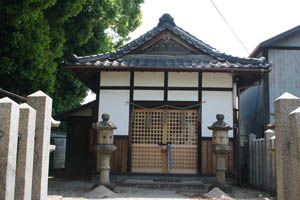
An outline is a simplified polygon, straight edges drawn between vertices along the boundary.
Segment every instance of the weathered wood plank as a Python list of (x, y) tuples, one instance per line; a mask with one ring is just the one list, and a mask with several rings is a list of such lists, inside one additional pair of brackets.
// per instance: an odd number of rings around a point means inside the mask
[[(215, 155), (212, 150), (212, 141), (210, 140), (203, 140), (202, 143), (202, 174), (207, 175), (211, 175), (215, 174), (215, 165), (216, 167)], [(232, 141), (229, 141), (229, 144), (232, 148), (232, 152), (228, 154), (226, 161), (227, 174), (228, 173), (232, 173), (234, 164), (233, 157), (234, 154), (233, 143)]]
[(202, 141), (202, 153), (201, 151), (202, 155), (202, 174), (207, 174), (207, 150), (206, 152), (207, 147), (207, 143), (206, 141)]
[(114, 143), (114, 144), (117, 148), (118, 149), (114, 152), (112, 154), (110, 162), (111, 168), (111, 172), (116, 173), (125, 173), (127, 169), (127, 162), (128, 142), (128, 138), (124, 137), (126, 138), (115, 138)]

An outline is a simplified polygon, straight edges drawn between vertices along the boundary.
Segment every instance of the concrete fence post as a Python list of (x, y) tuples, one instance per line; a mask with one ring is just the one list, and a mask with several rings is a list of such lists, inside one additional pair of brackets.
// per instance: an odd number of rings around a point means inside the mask
[(25, 103), (20, 105), (19, 128), (19, 135), (20, 135), (18, 143), (17, 162), (16, 177), (15, 200), (22, 200), (31, 199), (32, 181), (33, 166), (34, 148), (35, 125), (36, 119), (36, 111), (27, 104)]
[(254, 140), (256, 139), (256, 135), (252, 133), (250, 134), (249, 135), (249, 180), (250, 184), (254, 184)]
[(272, 182), (272, 164), (271, 157), (272, 155), (270, 151), (271, 144), (271, 140), (270, 140), (275, 134), (273, 130), (269, 129), (268, 129), (264, 132), (265, 144), (265, 150), (264, 148), (265, 154), (265, 164), (264, 168), (265, 172), (265, 180), (264, 184), (268, 190), (272, 190), (272, 186), (271, 188)]
[[(275, 147), (275, 143), (276, 137), (274, 136), (270, 138), (270, 142), (271, 148), (270, 147), (271, 155), (271, 174), (272, 172), (271, 179), (271, 186), (272, 192), (276, 193), (276, 188), (277, 186), (276, 181), (277, 183), (276, 174), (276, 158), (275, 154), (276, 152)], [(276, 133), (275, 134), (276, 136)]]
[(259, 150), (258, 139), (256, 139), (255, 142), (255, 185), (259, 185)]
[(260, 171), (259, 175), (260, 179), (259, 185), (262, 186), (263, 186), (264, 172), (264, 168), (263, 164), (265, 163), (263, 163), (264, 157), (264, 148), (263, 150), (264, 143), (264, 139), (260, 138), (259, 141), (259, 147), (260, 151), (259, 149), (260, 161), (260, 168), (259, 166)]
[(262, 153), (263, 155), (262, 146), (262, 142), (263, 142), (261, 138), (259, 139), (258, 140), (258, 177), (257, 175), (258, 179), (258, 184), (256, 185), (261, 186), (262, 186), (262, 181), (263, 177), (262, 168), (263, 168), (262, 163), (263, 156)]
[(289, 158), (291, 162), (290, 169), (289, 168), (290, 174), (290, 178), (288, 187), (290, 187), (290, 194), (288, 194), (287, 198), (290, 199), (299, 199), (300, 184), (300, 107), (298, 107), (298, 108), (289, 114), (290, 138), (291, 137), (292, 138), (290, 142), (290, 156)]
[(290, 145), (291, 139), (289, 133), (289, 119), (288, 115), (295, 109), (300, 106), (300, 100), (299, 98), (288, 93), (285, 93), (281, 96), (275, 100), (275, 128), (276, 138), (275, 142), (276, 150), (276, 168), (277, 190), (277, 196), (278, 200), (290, 199), (288, 197), (290, 193), (291, 188), (287, 184), (290, 179), (290, 170), (289, 172), (290, 164), (289, 156), (290, 152)]
[(47, 199), (48, 187), (48, 180), (49, 158), (49, 151), (50, 139), (51, 123), (52, 99), (41, 91), (39, 91), (27, 96), (27, 102), (30, 106), (36, 110), (36, 126), (35, 137), (34, 160), (33, 172), (32, 187), (32, 200), (43, 200)]
[(6, 97), (1, 99), (0, 100), (0, 200), (14, 200), (15, 187), (16, 165), (17, 149), (18, 135), (19, 105), (10, 99)]

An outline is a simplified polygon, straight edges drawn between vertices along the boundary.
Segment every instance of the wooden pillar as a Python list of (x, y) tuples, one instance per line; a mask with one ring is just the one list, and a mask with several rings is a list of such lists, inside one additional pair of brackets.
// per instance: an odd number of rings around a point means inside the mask
[(198, 151), (198, 161), (197, 166), (198, 164), (198, 169), (197, 169), (199, 174), (202, 174), (202, 72), (199, 72), (198, 75), (198, 103), (200, 104), (198, 110), (199, 110), (198, 117)]
[(128, 136), (129, 134), (128, 140), (127, 165), (127, 172), (131, 172), (131, 162), (132, 144), (132, 129), (133, 121), (134, 115), (133, 117), (134, 108), (133, 104), (134, 86), (134, 71), (130, 72), (130, 86), (129, 107), (129, 127)]

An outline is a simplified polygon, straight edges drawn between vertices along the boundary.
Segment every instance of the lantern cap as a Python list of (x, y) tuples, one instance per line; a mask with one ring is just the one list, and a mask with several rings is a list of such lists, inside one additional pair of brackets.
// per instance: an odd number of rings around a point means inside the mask
[(109, 129), (114, 130), (112, 129), (117, 129), (117, 128), (114, 124), (114, 123), (109, 121), (110, 117), (110, 115), (106, 113), (103, 113), (102, 116), (102, 120), (104, 121), (100, 121), (96, 123), (93, 123), (92, 126), (94, 129), (102, 130), (103, 129)]
[(225, 122), (224, 121), (224, 114), (217, 114), (216, 117), (217, 121), (212, 124), (212, 125), (208, 127), (208, 129), (213, 130), (226, 130), (224, 131), (232, 130), (232, 127), (228, 124)]

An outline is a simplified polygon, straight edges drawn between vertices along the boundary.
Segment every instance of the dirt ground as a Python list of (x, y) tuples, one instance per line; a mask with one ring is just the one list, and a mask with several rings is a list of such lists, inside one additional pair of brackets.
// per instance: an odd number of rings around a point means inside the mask
[[(168, 200), (188, 200), (186, 199), (196, 200), (209, 199), (207, 200), (227, 199), (225, 198), (205, 198), (203, 195), (208, 192), (209, 184), (204, 184), (200, 187), (189, 187), (183, 186), (171, 187), (165, 186), (157, 188), (158, 187), (148, 187), (136, 185), (132, 186), (117, 185), (113, 192), (105, 188), (97, 188), (92, 191), (93, 183), (89, 181), (78, 180), (58, 179), (50, 179), (48, 186), (48, 200), (92, 200), (101, 199), (126, 200), (155, 200), (159, 199)], [(232, 193), (228, 194), (232, 199), (243, 200), (241, 199), (254, 200), (271, 200), (275, 199), (268, 194), (264, 192), (251, 188), (247, 188), (232, 186)]]

